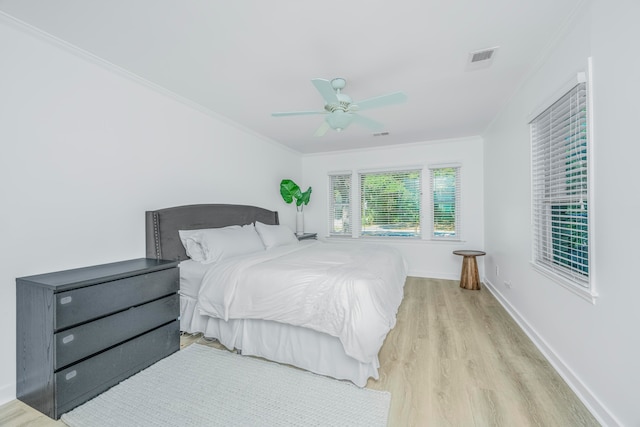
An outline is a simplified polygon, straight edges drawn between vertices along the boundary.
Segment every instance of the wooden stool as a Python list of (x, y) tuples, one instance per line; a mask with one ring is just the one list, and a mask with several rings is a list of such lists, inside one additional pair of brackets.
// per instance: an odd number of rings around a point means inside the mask
[(482, 256), (486, 254), (485, 252), (473, 250), (455, 250), (452, 254), (463, 256), (463, 261), (460, 282), (460, 287), (469, 290), (480, 290), (480, 282), (476, 258), (476, 256)]

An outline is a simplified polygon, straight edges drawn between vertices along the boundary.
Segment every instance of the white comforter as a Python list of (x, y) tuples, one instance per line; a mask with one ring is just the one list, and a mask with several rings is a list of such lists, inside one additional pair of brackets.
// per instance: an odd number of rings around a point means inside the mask
[(204, 275), (198, 298), (200, 313), (224, 319), (266, 319), (309, 328), (338, 337), (348, 355), (366, 364), (375, 359), (389, 330), (394, 327), (406, 277), (406, 264), (397, 250), (381, 245), (304, 242), (298, 245), (284, 246), (245, 256), (227, 259), (211, 266)]

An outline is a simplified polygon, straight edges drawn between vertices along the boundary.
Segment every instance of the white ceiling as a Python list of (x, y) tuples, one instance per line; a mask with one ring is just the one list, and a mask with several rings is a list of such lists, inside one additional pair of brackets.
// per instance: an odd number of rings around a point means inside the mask
[[(139, 76), (263, 136), (286, 145), (302, 153), (320, 152), (480, 135), (551, 44), (583, 0), (353, 0), (349, 1), (255, 0), (0, 0), (0, 11)], [(391, 92), (402, 91), (409, 97), (407, 103), (366, 111), (361, 114), (384, 123), (388, 136), (373, 137), (372, 131), (354, 124), (342, 132), (329, 131), (324, 137), (312, 137), (324, 116), (271, 117), (271, 111), (321, 110), (324, 103), (310, 79), (344, 77), (348, 83), (343, 91), (356, 101)], [(500, 46), (491, 67), (473, 71), (466, 70), (469, 52)]]

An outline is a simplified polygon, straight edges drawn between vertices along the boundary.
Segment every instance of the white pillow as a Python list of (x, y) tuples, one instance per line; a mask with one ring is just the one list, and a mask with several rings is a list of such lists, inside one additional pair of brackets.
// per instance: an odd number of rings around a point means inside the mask
[[(197, 229), (195, 230), (179, 230), (178, 232), (182, 243), (185, 249), (186, 253), (188, 257), (195, 261), (202, 262), (205, 260), (205, 257), (202, 246), (201, 247), (199, 236), (203, 229)], [(239, 228), (241, 226), (233, 226)]]
[(299, 243), (297, 238), (291, 229), (283, 225), (269, 225), (256, 221), (255, 228), (267, 250), (274, 247)]
[[(234, 256), (246, 254), (264, 250), (265, 248), (252, 223), (244, 226), (232, 226), (220, 228), (192, 230), (196, 232), (186, 237), (186, 243), (185, 248), (188, 254), (191, 253), (200, 258), (200, 260), (190, 255), (191, 258), (202, 263), (213, 263)], [(197, 251), (199, 246), (200, 252)]]

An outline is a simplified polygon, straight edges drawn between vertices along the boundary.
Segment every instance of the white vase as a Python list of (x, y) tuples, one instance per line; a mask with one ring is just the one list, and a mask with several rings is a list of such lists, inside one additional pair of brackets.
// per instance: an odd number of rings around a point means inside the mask
[(304, 234), (304, 217), (303, 212), (301, 209), (296, 211), (296, 235), (300, 236)]

